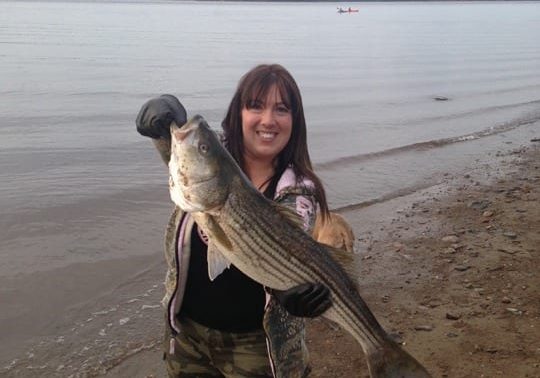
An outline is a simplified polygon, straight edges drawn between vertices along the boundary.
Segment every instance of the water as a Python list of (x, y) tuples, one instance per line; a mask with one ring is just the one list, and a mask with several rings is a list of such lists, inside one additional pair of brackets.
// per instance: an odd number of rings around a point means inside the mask
[[(0, 276), (44, 270), (79, 262), (148, 253), (162, 245), (159, 240), (169, 207), (166, 170), (149, 141), (135, 133), (134, 119), (144, 100), (162, 93), (177, 94), (191, 115), (201, 113), (217, 129), (240, 76), (259, 62), (280, 62), (292, 72), (301, 87), (308, 124), (310, 150), (317, 169), (327, 187), (331, 208), (361, 205), (431, 184), (441, 173), (458, 169), (489, 151), (521, 143), (538, 131), (540, 104), (540, 2), (495, 2), (361, 3), (359, 14), (336, 14), (337, 3), (266, 3), (137, 1), (123, 2), (60, 2), (0, 1), (0, 228)], [(435, 101), (435, 96), (446, 96), (449, 101)]]

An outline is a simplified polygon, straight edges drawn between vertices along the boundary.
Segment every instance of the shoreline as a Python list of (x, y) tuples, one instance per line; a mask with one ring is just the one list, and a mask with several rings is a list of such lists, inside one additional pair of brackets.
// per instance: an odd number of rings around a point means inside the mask
[[(340, 211), (355, 230), (362, 274), (361, 294), (385, 329), (403, 342), (404, 346), (436, 376), (533, 376), (539, 374), (540, 347), (535, 344), (540, 338), (540, 312), (533, 306), (540, 300), (538, 270), (540, 240), (536, 231), (540, 226), (540, 143), (531, 142), (480, 162), (475, 162), (463, 172), (445, 174), (440, 182), (426, 189), (362, 208)], [(0, 373), (8, 377), (33, 376), (37, 373), (49, 376), (161, 377), (165, 375), (161, 354), (162, 312), (160, 305), (164, 267), (162, 252), (153, 255), (75, 265), (57, 270), (54, 276), (36, 273), (29, 282), (13, 281), (18, 285), (2, 286), (6, 293), (26, 285), (26, 292), (35, 296), (24, 299), (35, 304), (36, 310), (49, 311), (57, 315), (55, 321), (42, 324), (43, 332), (32, 336), (23, 347), (18, 340), (18, 353), (0, 366)], [(313, 363), (312, 377), (346, 377), (367, 371), (361, 349), (349, 335), (317, 319), (308, 322), (308, 341)], [(12, 338), (4, 347), (15, 346), (25, 325), (21, 314), (12, 314)], [(76, 289), (86, 288), (88, 300), (78, 299)], [(72, 302), (66, 309), (61, 306), (67, 300)], [(62, 285), (69, 287), (71, 294), (66, 294)], [(463, 361), (456, 367), (451, 361)]]

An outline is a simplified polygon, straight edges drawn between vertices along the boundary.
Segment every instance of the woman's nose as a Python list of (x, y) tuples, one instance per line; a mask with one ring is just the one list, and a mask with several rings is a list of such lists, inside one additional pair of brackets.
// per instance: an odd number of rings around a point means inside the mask
[(265, 108), (261, 116), (261, 123), (264, 125), (273, 125), (274, 121), (275, 121), (274, 114), (273, 110), (270, 108)]

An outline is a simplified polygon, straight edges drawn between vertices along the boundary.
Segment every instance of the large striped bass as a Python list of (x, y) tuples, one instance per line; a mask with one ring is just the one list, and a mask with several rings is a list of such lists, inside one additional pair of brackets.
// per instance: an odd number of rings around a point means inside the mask
[(424, 367), (392, 340), (382, 328), (357, 291), (356, 285), (352, 279), (356, 273), (351, 267), (351, 254), (318, 243), (302, 229), (296, 213), (265, 198), (251, 183), (202, 117), (196, 116), (180, 128), (172, 124), (171, 159), (169, 163), (171, 199), (183, 210), (191, 213), (197, 223), (209, 237), (208, 254), (209, 275), (211, 280), (231, 263), (252, 279), (269, 288), (283, 290), (305, 283), (323, 283), (330, 289), (332, 305), (322, 316), (338, 324), (351, 334), (360, 344), (366, 356), (371, 377), (430, 377)]

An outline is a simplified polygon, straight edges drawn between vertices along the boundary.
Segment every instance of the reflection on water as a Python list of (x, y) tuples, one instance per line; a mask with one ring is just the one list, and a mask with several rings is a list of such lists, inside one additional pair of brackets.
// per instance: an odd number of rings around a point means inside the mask
[[(34, 230), (23, 219), (44, 222), (50, 213), (63, 230), (70, 230), (87, 205), (106, 213), (110, 207), (135, 229), (145, 227), (132, 208), (145, 212), (169, 206), (166, 193), (167, 171), (149, 142), (135, 133), (134, 118), (144, 100), (161, 93), (177, 94), (192, 116), (199, 112), (217, 129), (240, 75), (260, 62), (279, 62), (291, 70), (302, 90), (309, 130), (310, 149), (316, 168), (326, 185), (332, 207), (337, 208), (369, 202), (429, 184), (439, 173), (458, 169), (487, 151), (513, 147), (504, 143), (507, 137), (518, 143), (536, 128), (528, 123), (538, 120), (540, 49), (540, 3), (451, 3), (363, 3), (358, 13), (344, 17), (335, 13), (335, 4), (309, 3), (150, 2), (25, 2), (3, 1), (0, 17), (0, 70), (2, 77), (0, 112), (0, 173), (1, 241), (11, 234), (9, 250), (24, 254), (24, 239), (33, 237)], [(84, 227), (77, 228), (79, 248), (64, 248), (81, 252), (92, 239), (83, 237), (103, 227), (98, 211), (88, 212)], [(130, 248), (103, 246), (102, 256), (138, 253), (136, 241)], [(475, 142), (445, 143), (466, 135), (480, 136)], [(491, 133), (492, 128), (509, 126), (511, 136)], [(148, 197), (129, 208), (122, 203), (142, 196)], [(52, 237), (58, 229), (45, 227)], [(448, 101), (435, 101), (438, 96), (447, 97)], [(58, 208), (67, 210), (58, 218)]]

